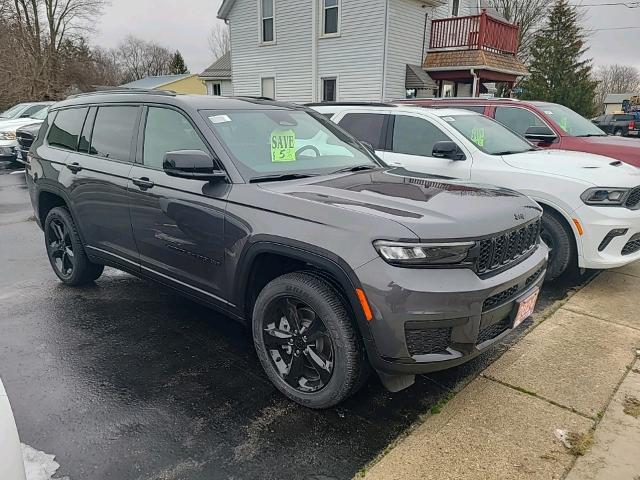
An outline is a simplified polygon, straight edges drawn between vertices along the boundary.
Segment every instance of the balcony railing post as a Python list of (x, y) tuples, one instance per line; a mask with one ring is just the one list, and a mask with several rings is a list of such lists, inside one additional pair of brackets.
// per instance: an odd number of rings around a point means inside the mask
[(487, 14), (486, 9), (483, 9), (481, 15), (480, 14), (479, 28), (478, 49), (484, 49), (486, 37), (487, 21)]

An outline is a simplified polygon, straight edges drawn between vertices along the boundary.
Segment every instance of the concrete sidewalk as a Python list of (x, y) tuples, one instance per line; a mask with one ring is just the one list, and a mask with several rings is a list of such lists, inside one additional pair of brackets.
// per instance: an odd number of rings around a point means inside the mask
[(640, 264), (602, 273), (543, 321), (539, 313), (535, 326), (523, 339), (449, 401), (440, 412), (426, 415), (423, 422), (360, 475), (368, 480), (413, 479), (499, 479), (640, 480), (640, 372), (637, 358), (640, 353)]

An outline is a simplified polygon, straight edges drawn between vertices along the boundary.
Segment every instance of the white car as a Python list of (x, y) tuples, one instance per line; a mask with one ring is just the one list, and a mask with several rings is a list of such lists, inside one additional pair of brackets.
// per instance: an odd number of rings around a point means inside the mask
[(29, 102), (27, 103), (22, 103), (15, 105), (9, 109), (5, 111), (0, 113), (0, 122), (8, 120), (12, 120), (16, 119), (29, 117), (35, 114), (44, 108), (48, 107), (55, 102)]
[(394, 106), (334, 105), (312, 107), (325, 116), (332, 114), (331, 119), (361, 141), (371, 144), (377, 153), (387, 164), (418, 172), (502, 186), (525, 193), (544, 208), (542, 237), (550, 248), (548, 280), (556, 278), (573, 264), (583, 268), (604, 269), (618, 267), (640, 259), (640, 169), (610, 158), (586, 153), (555, 150), (541, 150), (495, 121), (476, 113), (465, 110)]
[(5, 480), (25, 480), (25, 472), (20, 442), (16, 426), (7, 395), (0, 379), (0, 479)]
[(48, 106), (46, 106), (31, 116), (27, 117), (23, 117), (11, 120), (0, 120), (0, 160), (6, 160), (13, 161), (16, 157), (16, 152), (15, 150), (18, 145), (16, 134), (16, 131), (21, 127), (38, 123), (42, 123), (48, 114)]

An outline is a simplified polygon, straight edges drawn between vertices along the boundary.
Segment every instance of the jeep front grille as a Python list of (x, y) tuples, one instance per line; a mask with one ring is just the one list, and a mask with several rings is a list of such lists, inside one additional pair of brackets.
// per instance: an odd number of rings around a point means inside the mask
[(516, 262), (528, 253), (538, 244), (540, 235), (541, 222), (539, 219), (524, 226), (480, 241), (478, 257), (476, 261), (476, 271), (480, 274), (485, 274), (498, 269), (509, 264)]

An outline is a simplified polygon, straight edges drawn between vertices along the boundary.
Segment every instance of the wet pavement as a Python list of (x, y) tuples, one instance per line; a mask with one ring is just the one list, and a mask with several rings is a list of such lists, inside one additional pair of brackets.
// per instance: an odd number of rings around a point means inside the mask
[[(300, 407), (283, 398), (267, 380), (255, 355), (248, 330), (220, 314), (185, 299), (164, 288), (109, 268), (93, 286), (76, 289), (63, 287), (50, 269), (45, 254), (42, 234), (31, 217), (32, 213), (22, 175), (0, 167), (0, 374), (11, 400), (22, 442), (54, 455), (61, 466), (57, 476), (69, 476), (70, 480), (101, 479), (133, 480), (300, 479), (346, 479), (351, 477), (440, 399), (469, 382), (520, 337), (530, 321), (492, 350), (464, 366), (444, 372), (418, 377), (415, 386), (394, 395), (385, 391), (375, 377), (360, 392), (338, 408), (319, 412)], [(565, 296), (574, 282), (545, 287), (538, 310)]]

